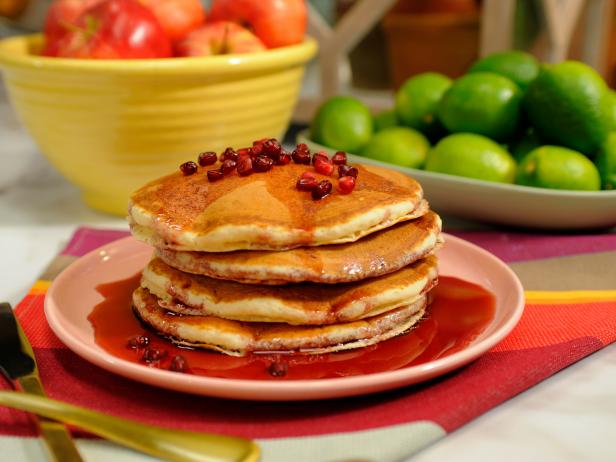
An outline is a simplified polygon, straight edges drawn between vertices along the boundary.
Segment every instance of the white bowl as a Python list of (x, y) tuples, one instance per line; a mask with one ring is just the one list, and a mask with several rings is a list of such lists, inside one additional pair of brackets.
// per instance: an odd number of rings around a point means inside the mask
[[(431, 207), (439, 213), (490, 223), (520, 227), (559, 230), (574, 230), (608, 228), (616, 225), (616, 190), (592, 192), (546, 189), (491, 182), (403, 167), (355, 155), (349, 154), (349, 159), (353, 162), (384, 166), (411, 176), (421, 183)], [(324, 150), (332, 154), (336, 150), (317, 144), (309, 139), (309, 129), (298, 133), (297, 142), (305, 143), (313, 150)]]

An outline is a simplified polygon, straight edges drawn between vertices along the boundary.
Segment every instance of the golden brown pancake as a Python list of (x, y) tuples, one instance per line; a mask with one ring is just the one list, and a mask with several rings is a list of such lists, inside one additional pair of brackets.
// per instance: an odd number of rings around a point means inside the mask
[(156, 297), (143, 288), (138, 288), (133, 295), (133, 303), (137, 316), (161, 334), (170, 338), (174, 342), (181, 345), (214, 350), (235, 356), (243, 356), (251, 352), (296, 352), (308, 354), (318, 354), (368, 346), (398, 335), (411, 328), (425, 314), (426, 296), (422, 296), (414, 302), (383, 314), (363, 320), (323, 326), (292, 326), (284, 324), (256, 323), (234, 321), (211, 316), (178, 315), (161, 308)]
[(334, 184), (333, 194), (321, 200), (313, 200), (310, 194), (296, 189), (296, 182), (302, 173), (313, 170), (311, 166), (292, 164), (276, 167), (267, 172), (241, 177), (235, 171), (218, 182), (209, 183), (205, 175), (205, 168), (190, 176), (183, 176), (180, 172), (155, 180), (132, 194), (129, 210), (131, 229), (136, 237), (155, 246), (185, 251), (223, 252), (237, 250), (283, 250), (299, 247), (351, 242), (376, 231), (419, 216), (418, 209), (423, 199), (423, 191), (416, 181), (398, 172), (371, 166), (357, 166), (359, 173), (354, 191), (350, 194), (341, 194), (336, 189), (337, 179), (316, 174), (319, 180), (327, 178)]
[(257, 251), (240, 251), (219, 253), (207, 252), (188, 252), (162, 248), (157, 250), (157, 256), (170, 266), (182, 271), (214, 278), (235, 281), (247, 284), (277, 285), (309, 281), (310, 282), (331, 284), (357, 281), (393, 272), (433, 252), (440, 242), (441, 220), (435, 213), (429, 212), (415, 220), (403, 222), (365, 237), (353, 243), (298, 248), (279, 252)]
[(435, 256), (430, 256), (397, 271), (380, 277), (345, 284), (329, 285), (306, 283), (281, 286), (266, 286), (248, 285), (185, 273), (169, 266), (155, 257), (143, 271), (141, 285), (155, 295), (166, 309), (182, 314), (218, 316), (222, 318), (252, 322), (274, 322), (302, 325), (330, 324), (351, 321), (376, 315), (410, 303), (430, 290), (437, 281), (437, 260)]

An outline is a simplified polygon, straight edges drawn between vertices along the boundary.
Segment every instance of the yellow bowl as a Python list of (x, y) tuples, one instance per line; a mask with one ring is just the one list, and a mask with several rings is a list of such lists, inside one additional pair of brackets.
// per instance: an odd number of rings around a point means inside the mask
[(6, 38), (0, 41), (0, 61), (10, 99), (21, 120), (51, 163), (70, 181), (79, 187), (85, 202), (93, 208), (121, 215), (125, 215), (128, 195), (145, 182), (177, 169), (180, 163), (195, 159), (198, 153), (205, 150), (220, 151), (229, 146), (246, 146), (256, 139), (281, 136), (287, 127), (298, 96), (306, 63), (316, 54), (317, 43), (309, 37), (301, 44), (253, 54), (147, 60), (84, 60), (40, 57), (36, 53), (43, 43), (40, 35)]

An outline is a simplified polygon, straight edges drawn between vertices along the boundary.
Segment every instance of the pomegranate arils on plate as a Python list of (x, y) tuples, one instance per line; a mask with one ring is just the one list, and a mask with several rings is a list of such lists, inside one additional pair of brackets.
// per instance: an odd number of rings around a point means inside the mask
[(169, 370), (176, 372), (187, 372), (188, 370), (188, 363), (184, 357), (180, 355), (177, 355), (173, 357), (169, 366)]
[(198, 155), (198, 163), (201, 167), (206, 166), (213, 165), (217, 160), (218, 155), (214, 152), (203, 152)]
[(150, 363), (162, 360), (167, 355), (167, 351), (155, 348), (147, 348), (144, 352), (142, 358), (144, 361)]
[(346, 194), (348, 194), (352, 192), (355, 186), (356, 181), (354, 176), (344, 176), (339, 179), (338, 187), (341, 193)]
[(315, 153), (312, 158), (312, 164), (315, 164), (317, 159), (320, 158), (321, 158), (327, 162), (330, 162), (330, 160), (327, 154), (323, 151), (318, 151), (320, 152)]
[(180, 165), (180, 170), (184, 176), (188, 176), (193, 174), (197, 172), (198, 168), (198, 167), (196, 163), (192, 161), (188, 161)]
[(138, 335), (131, 337), (127, 342), (127, 346), (130, 348), (135, 349), (139, 349), (144, 348), (148, 346), (150, 342), (150, 338), (148, 336), (144, 335)]
[(241, 155), (237, 163), (237, 171), (240, 176), (247, 176), (253, 173), (253, 161), (250, 157), (246, 155)]
[(207, 171), (207, 176), (209, 181), (212, 182), (218, 181), (224, 177), (224, 172), (220, 169), (213, 169), (215, 170), (211, 170)]
[(334, 170), (334, 166), (330, 161), (325, 159), (321, 157), (320, 157), (315, 160), (314, 165), (315, 170), (319, 173), (328, 176), (332, 174)]
[(223, 161), (221, 168), (223, 174), (228, 174), (235, 170), (237, 163), (235, 160), (229, 159), (227, 159)]
[(277, 362), (272, 362), (267, 368), (268, 373), (272, 376), (275, 377), (282, 377), (286, 375), (288, 371), (288, 364), (285, 362), (275, 361)]
[(318, 200), (322, 199), (330, 194), (332, 190), (332, 183), (327, 180), (322, 180), (311, 192), (313, 200)]
[(340, 178), (346, 176), (350, 176), (356, 178), (357, 178), (358, 174), (358, 172), (357, 168), (345, 165), (340, 165), (338, 168), (338, 173)]
[(331, 159), (333, 164), (338, 165), (346, 165), (347, 161), (346, 153), (341, 151), (337, 151)]
[(311, 191), (318, 186), (318, 181), (314, 178), (299, 178), (296, 184), (296, 188), (301, 191)]
[(311, 162), (311, 155), (309, 149), (306, 144), (300, 142), (292, 152), (292, 157), (293, 161), (297, 164), (302, 164), (309, 165)]
[(253, 164), (253, 170), (256, 172), (265, 172), (271, 169), (274, 163), (272, 158), (261, 155), (254, 159)]
[(230, 160), (237, 161), (238, 157), (238, 153), (233, 149), (229, 147), (221, 154), (220, 159), (222, 163), (226, 160)]

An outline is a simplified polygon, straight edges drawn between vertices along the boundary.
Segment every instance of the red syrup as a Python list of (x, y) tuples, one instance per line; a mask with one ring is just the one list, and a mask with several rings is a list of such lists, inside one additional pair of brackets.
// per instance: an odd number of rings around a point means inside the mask
[[(495, 297), (481, 286), (452, 277), (440, 276), (438, 285), (432, 292), (432, 302), (424, 317), (415, 328), (404, 334), (378, 344), (353, 350), (317, 355), (262, 353), (249, 355), (245, 357), (234, 357), (215, 352), (177, 347), (168, 340), (157, 335), (142, 324), (134, 315), (131, 308), (131, 297), (133, 290), (139, 286), (140, 273), (128, 279), (100, 285), (95, 289), (106, 299), (94, 307), (88, 318), (94, 329), (96, 343), (110, 354), (128, 361), (168, 370), (176, 356), (182, 356), (188, 368), (187, 373), (211, 377), (267, 380), (317, 379), (360, 375), (395, 370), (431, 361), (464, 349), (483, 331), (493, 319), (495, 310)], [(162, 360), (148, 363), (143, 360), (144, 348), (132, 348), (128, 346), (129, 339), (145, 334), (150, 340), (148, 347), (168, 352)]]

